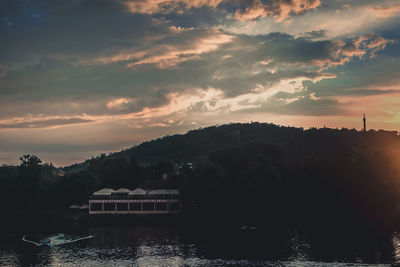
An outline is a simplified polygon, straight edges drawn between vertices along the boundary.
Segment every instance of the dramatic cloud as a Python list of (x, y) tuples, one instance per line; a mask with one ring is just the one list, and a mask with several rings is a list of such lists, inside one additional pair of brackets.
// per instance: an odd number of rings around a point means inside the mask
[(280, 22), (288, 18), (293, 15), (301, 14), (308, 10), (315, 9), (321, 5), (321, 0), (273, 0), (269, 1), (253, 0), (230, 1), (224, 0), (123, 0), (119, 1), (132, 13), (153, 14), (164, 14), (175, 13), (180, 14), (184, 13), (186, 9), (207, 7), (215, 11), (224, 2), (224, 8), (230, 7), (229, 9), (237, 10), (234, 13), (235, 18), (239, 20), (251, 20), (259, 18), (264, 18), (268, 16), (274, 17), (277, 22)]
[(315, 9), (321, 5), (321, 0), (280, 0), (272, 1), (269, 3), (264, 4), (261, 0), (251, 0), (249, 6), (242, 11), (238, 10), (235, 13), (235, 17), (240, 20), (251, 20), (259, 18), (264, 18), (268, 16), (272, 16), (278, 22), (282, 21), (289, 18), (293, 14), (300, 14), (308, 10)]
[(122, 61), (127, 63), (127, 67), (133, 67), (144, 64), (154, 64), (160, 68), (166, 68), (173, 67), (182, 62), (199, 58), (200, 55), (216, 50), (223, 44), (230, 42), (234, 37), (215, 30), (211, 30), (205, 31), (190, 29), (186, 31), (185, 29), (178, 29), (177, 31), (183, 36), (179, 36), (175, 39), (172, 38), (173, 43), (169, 43), (167, 40), (161, 44), (159, 40), (152, 46), (144, 50), (137, 50), (135, 47), (130, 50), (135, 50), (133, 51), (127, 50), (112, 56), (99, 58), (92, 61), (93, 63), (108, 64)]
[(195, 8), (199, 8), (205, 6), (215, 8), (224, 0), (121, 0), (121, 3), (127, 7), (130, 12), (137, 13), (151, 14), (158, 13), (167, 13), (171, 12), (182, 13), (186, 9)]
[[(67, 62), (88, 59), (109, 53), (113, 53), (132, 46), (146, 46), (148, 40), (152, 41), (164, 37), (174, 31), (163, 20), (140, 15), (135, 16), (124, 11), (124, 7), (116, 1), (101, 0), (95, 1), (84, 0), (74, 1), (56, 2), (49, 0), (40, 0), (34, 2), (18, 0), (14, 1), (2, 1), (3, 8), (0, 8), (1, 12), (6, 13), (0, 17), (0, 32), (1, 36), (0, 49), (0, 59), (1, 65), (15, 66), (35, 64), (44, 58), (60, 60)], [(140, 27), (132, 27), (132, 25), (140, 25)]]
[(380, 16), (387, 18), (394, 16), (400, 13), (400, 4), (395, 4), (393, 5), (388, 5), (376, 6), (372, 6), (372, 10), (377, 14)]
[(365, 36), (361, 36), (355, 39), (349, 40), (333, 40), (315, 41), (305, 38), (294, 38), (293, 36), (276, 33), (265, 36), (259, 36), (256, 38), (265, 40), (264, 45), (273, 56), (281, 62), (296, 63), (306, 63), (322, 67), (328, 67), (336, 65), (342, 65), (348, 62), (354, 57), (361, 58), (374, 56), (377, 51), (384, 49), (387, 44), (394, 41), (380, 37), (376, 37), (372, 35)]
[(396, 129), (400, 121), (398, 104), (400, 85), (398, 75), (400, 65), (399, 2), (392, 0), (379, 1), (269, 0), (193, 0), (159, 0), (151, 1), (117, 0), (32, 1), (18, 0), (0, 1), (0, 157), (5, 163), (12, 162), (24, 153), (43, 155), (43, 160), (63, 164), (72, 163), (102, 152), (116, 151), (142, 141), (199, 127), (236, 121), (264, 121), (297, 126), (358, 127), (360, 114), (368, 113), (370, 127)]
[(276, 23), (279, 16), (274, 19), (264, 10), (264, 3), (257, 11), (267, 16), (253, 20), (247, 20), (225, 21), (220, 24), (220, 27), (227, 31), (239, 34), (242, 33), (249, 35), (266, 34), (273, 32), (282, 32), (296, 36), (300, 36), (308, 32), (323, 32), (325, 35), (319, 38), (330, 39), (347, 37), (352, 36), (366, 35), (375, 32), (379, 32), (386, 28), (397, 25), (399, 21), (397, 14), (399, 5), (397, 0), (387, 0), (384, 5), (381, 1), (366, 1), (355, 0), (351, 1), (321, 1), (321, 4), (317, 8), (309, 10), (311, 12), (301, 12), (296, 16), (292, 15), (288, 18), (281, 20), (282, 23)]

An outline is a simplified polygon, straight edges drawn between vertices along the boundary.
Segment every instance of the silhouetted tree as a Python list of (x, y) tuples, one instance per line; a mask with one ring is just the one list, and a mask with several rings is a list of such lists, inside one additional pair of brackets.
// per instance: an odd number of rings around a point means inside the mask
[(38, 157), (34, 155), (27, 154), (20, 157), (21, 164), (20, 165), (20, 166), (25, 167), (32, 167), (40, 165), (42, 162)]

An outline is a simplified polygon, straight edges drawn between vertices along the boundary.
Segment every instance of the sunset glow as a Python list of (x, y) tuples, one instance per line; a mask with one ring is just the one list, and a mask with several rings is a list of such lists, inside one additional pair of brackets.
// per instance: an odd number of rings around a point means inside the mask
[(400, 3), (395, 0), (366, 1), (362, 0), (255, 0), (249, 1), (207, 0), (159, 0), (155, 1), (117, 0), (39, 1), (7, 0), (0, 2), (0, 164), (16, 164), (20, 155), (27, 153), (38, 155), (43, 161), (62, 166), (78, 162), (99, 154), (120, 150), (150, 139), (216, 124), (257, 121), (300, 127), (362, 128), (362, 114), (367, 114), (367, 129), (400, 130)]

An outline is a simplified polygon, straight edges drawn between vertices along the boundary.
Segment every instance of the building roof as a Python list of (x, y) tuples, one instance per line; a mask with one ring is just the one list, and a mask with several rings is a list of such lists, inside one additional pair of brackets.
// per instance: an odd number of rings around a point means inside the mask
[(130, 193), (131, 191), (129, 189), (125, 188), (119, 188), (119, 189), (113, 192), (114, 193)]
[(152, 190), (147, 193), (150, 195), (179, 195), (179, 190), (173, 189), (159, 189), (157, 190)]
[(146, 195), (147, 193), (147, 191), (142, 189), (143, 188), (137, 188), (134, 190), (129, 192), (129, 195)]
[(115, 192), (115, 190), (107, 188), (103, 188), (105, 189), (102, 189), (93, 193), (93, 195), (109, 195), (114, 192)]
[(147, 195), (145, 194), (154, 195), (178, 195), (180, 194), (179, 190), (175, 189), (160, 189), (150, 190), (148, 191), (141, 188), (137, 188), (134, 190), (130, 190), (126, 188), (121, 188), (117, 190), (109, 189), (110, 188), (105, 188), (100, 190), (93, 193), (93, 195), (110, 195), (113, 193), (127, 193), (130, 195)]

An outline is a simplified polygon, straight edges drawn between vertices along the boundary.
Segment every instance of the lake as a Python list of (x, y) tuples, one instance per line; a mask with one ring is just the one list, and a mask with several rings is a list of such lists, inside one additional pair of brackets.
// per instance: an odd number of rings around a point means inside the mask
[(364, 233), (344, 231), (340, 233), (327, 229), (323, 231), (304, 231), (296, 229), (264, 229), (260, 226), (256, 227), (244, 225), (240, 227), (220, 227), (204, 226), (194, 223), (143, 223), (133, 223), (98, 225), (87, 224), (76, 228), (65, 229), (64, 233), (68, 234), (73, 237), (88, 235), (95, 235), (92, 239), (80, 241), (75, 243), (51, 247), (38, 247), (21, 241), (22, 236), (26, 234), (29, 238), (38, 240), (43, 237), (57, 233), (61, 228), (48, 231), (44, 229), (29, 229), (29, 233), (17, 232), (1, 233), (0, 250), (0, 266), (157, 266), (361, 266), (400, 263), (400, 236), (396, 231), (390, 234)]

